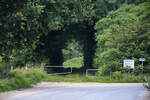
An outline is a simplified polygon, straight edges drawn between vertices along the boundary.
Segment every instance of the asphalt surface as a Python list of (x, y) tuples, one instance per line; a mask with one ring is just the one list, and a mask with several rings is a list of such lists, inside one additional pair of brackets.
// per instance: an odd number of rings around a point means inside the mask
[(85, 83), (78, 84), (68, 83), (62, 83), (64, 85), (59, 85), (60, 83), (46, 83), (48, 84), (44, 84), (27, 89), (24, 89), (12, 92), (3, 94), (0, 95), (4, 97), (0, 99), (1, 100), (150, 100), (150, 98), (148, 98), (147, 93), (150, 93), (141, 85), (143, 84), (97, 84), (91, 84), (90, 82), (90, 85)]

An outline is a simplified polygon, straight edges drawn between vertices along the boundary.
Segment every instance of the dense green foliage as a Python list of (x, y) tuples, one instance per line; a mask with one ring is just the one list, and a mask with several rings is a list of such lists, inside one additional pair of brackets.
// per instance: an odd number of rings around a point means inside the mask
[(79, 68), (83, 66), (83, 48), (82, 50), (83, 46), (77, 41), (73, 40), (66, 43), (66, 46), (67, 44), (66, 48), (62, 49), (64, 59), (63, 66), (77, 68)]
[[(1, 0), (0, 9), (0, 54), (5, 64), (4, 73), (7, 77), (10, 67), (10, 66), (19, 67), (24, 66), (29, 63), (42, 63), (42, 61), (47, 62), (52, 65), (62, 65), (64, 61), (68, 58), (63, 50), (67, 47), (67, 42), (73, 39), (77, 40), (82, 47), (84, 66), (83, 64), (84, 69), (88, 68), (92, 68), (93, 64), (93, 58), (95, 53), (96, 45), (96, 40), (98, 49), (96, 51), (96, 55), (95, 60), (96, 62), (94, 66), (99, 67), (101, 62), (99, 62), (101, 58), (98, 56), (105, 55), (105, 60), (110, 63), (107, 63), (104, 65), (108, 67), (113, 66), (115, 67), (108, 69), (112, 71), (120, 70), (121, 62), (123, 62), (119, 59), (130, 58), (134, 58), (137, 64), (139, 56), (147, 58), (146, 64), (148, 67), (149, 56), (150, 52), (148, 51), (149, 49), (149, 3), (145, 1), (150, 1), (150, 0), (20, 0)], [(117, 62), (113, 61), (113, 57), (120, 55), (121, 54), (126, 56), (119, 56), (118, 61)], [(108, 60), (107, 58), (113, 52), (114, 54)], [(98, 31), (95, 37), (95, 29)], [(107, 37), (109, 41), (104, 42)], [(94, 30), (94, 26), (97, 21), (96, 27)], [(129, 47), (132, 49), (125, 49)], [(122, 6), (125, 2), (126, 5)], [(79, 56), (75, 53), (76, 57)], [(144, 2), (146, 4), (140, 4)], [(101, 64), (104, 64), (103, 60)], [(101, 33), (106, 33), (105, 35)], [(110, 48), (113, 50), (108, 50)], [(109, 12), (113, 10), (113, 12)]]
[[(0, 54), (3, 58), (4, 62), (6, 63), (5, 70), (5, 74), (8, 75), (9, 68), (10, 64), (10, 58), (14, 50), (15, 51), (17, 50), (15, 49), (30, 48), (34, 49), (36, 41), (38, 41), (38, 37), (40, 36), (39, 31), (40, 26), (38, 23), (39, 16), (43, 11), (44, 6), (36, 4), (35, 6), (31, 1), (29, 1), (25, 3), (25, 1), (20, 2), (17, 0), (13, 2), (14, 3), (7, 1), (2, 1), (1, 10), (3, 9), (1, 12), (3, 15), (0, 16), (0, 35), (1, 33), (0, 42)], [(7, 8), (11, 8), (13, 9), (8, 9)], [(5, 9), (7, 9), (8, 10), (4, 10)], [(11, 3), (13, 4), (10, 4)]]
[(0, 92), (8, 91), (17, 89), (22, 88), (26, 88), (41, 81), (45, 78), (47, 77), (47, 75), (43, 73), (41, 69), (31, 69), (27, 70), (21, 69), (15, 69), (15, 70), (10, 72), (9, 75), (8, 79), (0, 80)]
[[(135, 6), (137, 5), (123, 5), (122, 7), (115, 11), (110, 12), (107, 17), (102, 19), (97, 22), (95, 28), (97, 31), (96, 36), (97, 44), (97, 48), (95, 56), (95, 66), (100, 67), (101, 73), (104, 74), (110, 74), (110, 72), (121, 71), (122, 69), (122, 65), (123, 59), (134, 59), (135, 61), (136, 66), (139, 67), (137, 65), (141, 63), (137, 60), (142, 57), (146, 59), (144, 70), (144, 72), (149, 72), (148, 68), (150, 68), (150, 55), (149, 51), (150, 43), (150, 22), (149, 24), (150, 16), (150, 11), (149, 13), (150, 7), (150, 2), (147, 2), (142, 4)], [(135, 72), (136, 74), (141, 72), (142, 70), (138, 72), (137, 71), (138, 68), (135, 68)]]
[(83, 52), (81, 44), (78, 43), (78, 41), (73, 40), (66, 43), (66, 48), (62, 49), (63, 57), (64, 57), (64, 61), (74, 58), (78, 57), (82, 57), (83, 56), (82, 52), (83, 54), (82, 50)]

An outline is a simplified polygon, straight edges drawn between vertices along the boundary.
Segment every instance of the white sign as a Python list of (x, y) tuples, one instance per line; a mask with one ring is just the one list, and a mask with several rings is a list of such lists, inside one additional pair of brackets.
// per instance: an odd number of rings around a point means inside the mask
[(134, 69), (134, 60), (128, 59), (126, 59), (122, 62), (124, 62), (123, 65), (125, 67), (129, 67), (133, 69)]
[(139, 62), (140, 61), (144, 62), (145, 60), (145, 58), (139, 58)]

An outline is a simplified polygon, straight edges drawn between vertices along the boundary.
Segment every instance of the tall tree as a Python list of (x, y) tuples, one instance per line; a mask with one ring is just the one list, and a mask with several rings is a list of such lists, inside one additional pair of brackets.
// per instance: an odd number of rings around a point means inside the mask
[[(140, 57), (143, 57), (147, 59), (146, 63), (147, 62), (149, 62), (150, 58), (148, 57), (149, 53), (149, 49), (148, 51), (149, 45), (149, 39), (150, 35), (149, 32), (149, 28), (148, 28), (150, 24), (148, 21), (150, 20), (150, 11), (149, 13), (150, 8), (149, 6), (150, 2), (146, 2), (137, 6), (133, 5), (125, 5), (118, 9), (118, 10), (110, 12), (107, 17), (102, 19), (97, 22), (95, 28), (97, 31), (96, 35), (97, 45), (98, 46), (96, 55), (95, 60), (97, 65), (100, 66), (99, 64), (104, 65), (108, 63), (106, 59), (101, 59), (105, 57), (109, 60), (109, 57), (106, 57), (106, 55), (104, 55), (108, 50), (108, 53), (111, 49), (113, 50), (115, 49), (116, 51), (114, 52), (118, 52), (118, 51), (122, 54), (122, 58), (120, 58), (120, 61), (121, 63), (124, 58), (131, 58), (135, 59), (136, 63)], [(114, 59), (118, 59), (118, 56), (114, 56)], [(113, 56), (113, 52), (112, 54), (108, 55), (107, 56)]]
[[(39, 35), (38, 32), (39, 25), (37, 24), (38, 22), (39, 15), (41, 14), (43, 10), (43, 6), (35, 4), (32, 3), (34, 2), (28, 2), (24, 5), (24, 3), (22, 2), (17, 1), (11, 4), (10, 3), (10, 2), (3, 1), (1, 8), (1, 10), (5, 8), (6, 9), (8, 8), (6, 7), (12, 8), (10, 7), (17, 8), (13, 10), (11, 9), (5, 10), (7, 11), (3, 14), (6, 16), (1, 16), (0, 21), (0, 35), (1, 33), (0, 42), (0, 49), (1, 53), (0, 53), (6, 63), (5, 70), (5, 75), (7, 76), (8, 74), (10, 61), (10, 57), (12, 53), (12, 49), (13, 50), (21, 48), (33, 47), (34, 44), (33, 41), (36, 42)], [(20, 4), (19, 6), (17, 5)], [(22, 7), (23, 4), (24, 6)], [(6, 4), (7, 6), (5, 6)]]

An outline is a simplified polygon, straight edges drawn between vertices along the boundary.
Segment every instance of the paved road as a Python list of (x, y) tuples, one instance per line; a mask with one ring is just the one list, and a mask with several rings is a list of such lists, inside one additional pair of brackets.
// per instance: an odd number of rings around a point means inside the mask
[(145, 94), (143, 93), (147, 93), (146, 89), (141, 85), (143, 84), (97, 84), (99, 83), (94, 84), (90, 83), (90, 85), (87, 83), (75, 84), (71, 83), (62, 83), (64, 85), (59, 85), (60, 83), (47, 83), (34, 87), (34, 88), (17, 91), (15, 91), (14, 95), (13, 93), (3, 94), (3, 95), (7, 96), (7, 99), (6, 98), (0, 99), (0, 100), (150, 100), (145, 98)]

